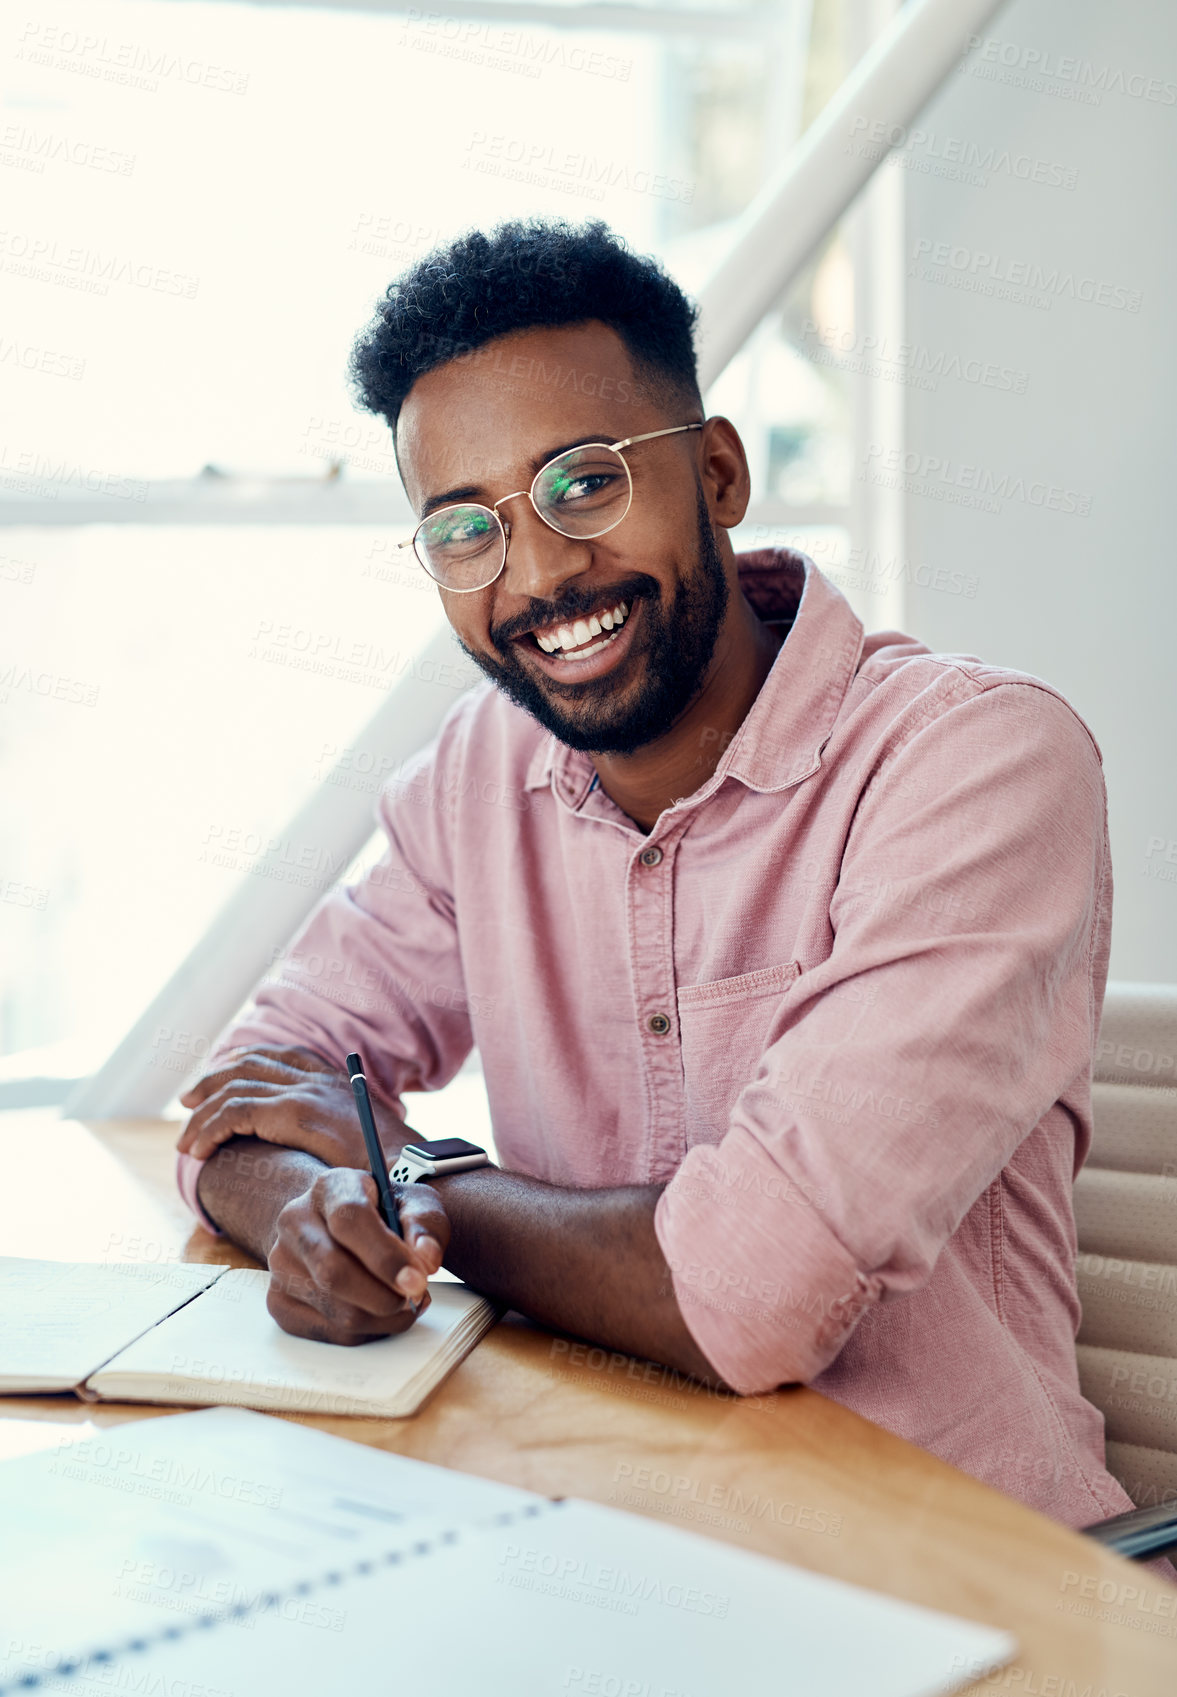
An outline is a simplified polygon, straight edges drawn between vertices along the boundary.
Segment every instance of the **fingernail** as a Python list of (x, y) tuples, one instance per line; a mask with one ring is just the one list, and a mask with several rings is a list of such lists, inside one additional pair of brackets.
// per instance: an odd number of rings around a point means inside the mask
[(416, 1239), (415, 1248), (418, 1254), (426, 1266), (429, 1272), (436, 1272), (442, 1264), (442, 1251), (440, 1245), (435, 1238), (428, 1234), (424, 1234)]
[(426, 1286), (426, 1279), (417, 1269), (406, 1267), (400, 1271), (395, 1281), (395, 1288), (408, 1298), (416, 1300), (423, 1296)]

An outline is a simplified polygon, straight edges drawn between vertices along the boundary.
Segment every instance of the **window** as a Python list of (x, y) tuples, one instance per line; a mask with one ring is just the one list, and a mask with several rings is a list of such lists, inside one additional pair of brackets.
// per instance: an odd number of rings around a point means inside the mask
[[(428, 579), (390, 554), (409, 517), (384, 424), (353, 410), (343, 378), (350, 343), (392, 275), (464, 228), (526, 213), (603, 218), (638, 250), (658, 252), (688, 289), (697, 289), (747, 203), (842, 77), (837, 0), (764, 6), (707, 6), (689, 30), (683, 6), (647, 7), (645, 26), (592, 33), (530, 24), (516, 9), (469, 18), (146, 0), (30, 1), (8, 38), (0, 170), (8, 209), (0, 242), (0, 371), (12, 404), (0, 455), (0, 840), (0, 1080), (85, 1074), (100, 1060), (200, 936), (233, 887), (275, 858), (314, 859), (315, 845), (283, 843), (284, 824), (443, 621)], [(749, 445), (757, 493), (736, 548), (787, 539), (835, 548), (846, 523), (851, 401), (845, 374), (812, 357), (813, 299), (851, 286), (846, 247), (836, 235), (717, 383), (709, 405), (734, 417)], [(327, 854), (307, 870), (325, 886), (341, 871)]]

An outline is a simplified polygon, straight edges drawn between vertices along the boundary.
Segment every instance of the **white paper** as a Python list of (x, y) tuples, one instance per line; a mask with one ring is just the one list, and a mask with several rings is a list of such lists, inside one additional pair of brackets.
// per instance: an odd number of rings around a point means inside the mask
[(0, 1392), (70, 1390), (129, 1343), (220, 1277), (224, 1267), (182, 1263), (75, 1263), (0, 1257)]

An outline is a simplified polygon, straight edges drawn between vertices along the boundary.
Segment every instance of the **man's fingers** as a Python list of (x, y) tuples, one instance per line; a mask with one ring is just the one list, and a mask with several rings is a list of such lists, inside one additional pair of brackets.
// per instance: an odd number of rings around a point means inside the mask
[(334, 1239), (325, 1221), (313, 1209), (297, 1209), (293, 1218), (280, 1220), (278, 1237), (269, 1258), (272, 1278), (290, 1295), (317, 1308), (332, 1323), (346, 1330), (361, 1332), (380, 1331), (400, 1316), (406, 1304), (403, 1295), (374, 1276)]
[(219, 1058), (216, 1067), (199, 1079), (179, 1098), (185, 1106), (195, 1107), (234, 1080), (255, 1079), (289, 1083), (296, 1081), (297, 1076), (311, 1072), (328, 1072), (334, 1070), (319, 1057), (304, 1049), (254, 1047), (231, 1051)]
[(423, 1233), (416, 1238), (414, 1245), (430, 1276), (441, 1268), (445, 1252), (433, 1236)]
[(228, 1090), (234, 1089), (248, 1091), (265, 1087), (271, 1090), (296, 1087), (305, 1075), (292, 1068), (283, 1067), (276, 1063), (249, 1065), (243, 1062), (233, 1067), (225, 1068), (199, 1081), (198, 1085), (179, 1098), (184, 1106), (197, 1110)]
[(205, 1100), (194, 1113), (178, 1139), (177, 1148), (204, 1160), (227, 1138), (234, 1135), (266, 1135), (255, 1126), (261, 1122), (263, 1107), (269, 1104), (281, 1105), (285, 1098), (284, 1086), (275, 1082), (235, 1079)]
[(318, 1341), (354, 1346), (386, 1336), (397, 1335), (412, 1325), (415, 1316), (406, 1304), (401, 1312), (376, 1329), (361, 1331), (352, 1330), (329, 1318), (311, 1303), (303, 1301), (272, 1279), (267, 1295), (267, 1306), (270, 1313), (283, 1330), (292, 1335)]
[(300, 1075), (312, 1070), (328, 1070), (323, 1066), (313, 1068), (297, 1059), (298, 1052), (291, 1050), (248, 1049), (229, 1053), (219, 1058), (215, 1066), (192, 1084), (180, 1099), (185, 1102), (190, 1098), (201, 1099), (234, 1079), (251, 1078), (264, 1078), (290, 1081), (293, 1075)]
[(184, 1105), (195, 1106), (236, 1078), (247, 1078), (260, 1076), (273, 1077), (277, 1067), (282, 1065), (273, 1054), (255, 1050), (236, 1050), (219, 1057), (215, 1065), (186, 1089), (179, 1099)]
[(415, 1317), (408, 1301), (427, 1307), (426, 1271), (417, 1242), (425, 1248), (428, 1262), (439, 1256), (449, 1234), (448, 1221), (437, 1193), (409, 1196), (410, 1187), (400, 1187), (407, 1242), (390, 1231), (379, 1214), (377, 1189), (371, 1175), (354, 1168), (336, 1167), (318, 1175), (307, 1192), (286, 1205), (279, 1217), (276, 1239), (268, 1257), (271, 1273), (268, 1309), (281, 1326), (295, 1335), (339, 1343), (357, 1343), (406, 1330)]
[(404, 1296), (373, 1278), (348, 1252), (332, 1242), (310, 1254), (279, 1240), (270, 1256), (271, 1277), (289, 1296), (314, 1307), (339, 1329), (366, 1334), (381, 1332), (400, 1319), (408, 1305)]
[[(425, 1294), (428, 1273), (437, 1269), (428, 1265), (414, 1243), (404, 1212), (399, 1212), (403, 1237), (397, 1237), (385, 1224), (379, 1212), (377, 1187), (369, 1174), (352, 1169), (335, 1169), (329, 1179), (316, 1180), (316, 1201), (322, 1208), (327, 1228), (335, 1242), (341, 1246), (383, 1286), (394, 1290), (416, 1302)], [(441, 1230), (449, 1234), (443, 1212)], [(403, 1187), (394, 1187), (394, 1194)]]
[[(386, 1324), (401, 1313), (407, 1299), (419, 1303), (426, 1295), (426, 1278), (412, 1249), (388, 1230), (378, 1212), (376, 1186), (369, 1175), (353, 1169), (335, 1169), (319, 1177), (304, 1198), (298, 1199), (280, 1221), (278, 1239), (270, 1259), (271, 1269), (295, 1295), (320, 1309), (331, 1321), (353, 1331)], [(308, 1281), (310, 1285), (295, 1289), (292, 1281)]]
[(300, 1071), (307, 1072), (319, 1072), (336, 1073), (339, 1069), (320, 1055), (311, 1050), (295, 1046), (277, 1048), (271, 1051), (259, 1051), (273, 1054), (280, 1060)]
[(207, 1093), (215, 1087), (215, 1080), (224, 1074), (227, 1068), (240, 1057), (244, 1057), (250, 1051), (238, 1048), (228, 1051), (218, 1059), (216, 1067), (202, 1075), (181, 1094), (179, 1099), (183, 1104), (191, 1106), (202, 1100)]
[(450, 1223), (440, 1197), (427, 1184), (394, 1186), (401, 1226), (406, 1241), (413, 1249), (428, 1274), (436, 1273), (440, 1267), (450, 1239)]

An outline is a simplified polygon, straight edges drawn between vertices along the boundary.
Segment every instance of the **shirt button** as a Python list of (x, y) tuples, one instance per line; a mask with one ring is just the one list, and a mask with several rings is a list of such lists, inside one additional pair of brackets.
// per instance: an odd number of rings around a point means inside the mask
[(641, 864), (647, 867), (653, 867), (660, 863), (663, 857), (663, 851), (658, 847), (654, 846), (646, 849), (640, 856)]
[(664, 1013), (656, 1013), (647, 1020), (647, 1028), (655, 1035), (665, 1035), (671, 1030), (671, 1020)]

